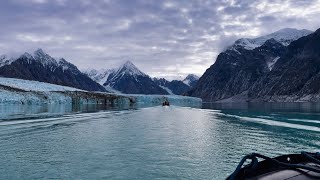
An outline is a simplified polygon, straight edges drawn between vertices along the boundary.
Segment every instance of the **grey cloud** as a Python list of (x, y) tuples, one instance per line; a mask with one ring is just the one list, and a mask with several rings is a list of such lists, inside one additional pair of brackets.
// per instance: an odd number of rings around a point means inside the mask
[[(225, 47), (230, 45), (237, 39), (243, 37), (257, 36), (283, 28), (288, 27), (315, 30), (319, 24), (317, 18), (320, 13), (320, 0), (306, 1), (287, 1), (287, 9), (282, 9), (276, 4), (282, 4), (282, 0), (232, 0), (192, 0), (188, 1), (172, 0), (161, 1), (151, 0), (80, 0), (76, 2), (71, 0), (13, 0), (1, 2), (0, 11), (0, 22), (3, 26), (0, 30), (0, 54), (17, 54), (27, 51), (32, 51), (40, 46), (55, 57), (64, 57), (81, 68), (91, 67), (96, 68), (107, 68), (115, 66), (126, 60), (130, 59), (145, 72), (154, 76), (164, 76), (173, 77), (175, 73), (181, 76), (193, 73), (200, 75), (213, 63), (216, 57)], [(298, 11), (306, 10), (310, 12), (303, 15), (293, 12), (287, 12), (291, 8)], [(275, 5), (272, 9), (268, 5)]]

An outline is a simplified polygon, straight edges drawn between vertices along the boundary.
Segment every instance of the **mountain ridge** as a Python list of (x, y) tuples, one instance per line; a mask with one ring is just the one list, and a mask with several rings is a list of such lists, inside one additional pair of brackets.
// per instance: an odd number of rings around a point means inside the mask
[(41, 49), (39, 48), (31, 55), (30, 53), (26, 52), (19, 57), (15, 59), (7, 60), (0, 60), (0, 76), (5, 77), (15, 78), (29, 80), (34, 80), (42, 82), (72, 87), (89, 91), (107, 91), (102, 86), (92, 80), (86, 75), (81, 72), (76, 66), (62, 58), (58, 60), (55, 59)]
[[(122, 77), (126, 76), (129, 82), (134, 82), (138, 85), (142, 78), (144, 81), (148, 81), (148, 84), (154, 89), (158, 89), (157, 91), (163, 94), (174, 94), (179, 95), (183, 94), (191, 89), (196, 82), (198, 77), (195, 75), (189, 75), (185, 80), (189, 80), (191, 84), (186, 84), (182, 81), (178, 80), (168, 81), (163, 78), (151, 78), (146, 74), (140, 70), (130, 61), (126, 61), (126, 62), (120, 65), (119, 67), (111, 69), (102, 69), (98, 70), (94, 69), (87, 69), (83, 71), (86, 74), (92, 79), (105, 87), (108, 91), (127, 93), (133, 93), (142, 92), (142, 90), (134, 90), (126, 89), (122, 86), (117, 85), (121, 80)], [(145, 89), (148, 89), (147, 85), (145, 85)], [(123, 81), (121, 84), (124, 84)], [(148, 91), (153, 92), (154, 91)], [(130, 81), (129, 79), (130, 76)]]
[(119, 92), (127, 94), (165, 94), (163, 95), (169, 94), (167, 91), (160, 87), (147, 75), (141, 71), (130, 61), (127, 61), (121, 65), (117, 68), (112, 69), (108, 69), (100, 71), (92, 69), (90, 70), (84, 71), (89, 77), (97, 82), (107, 89), (115, 92)]

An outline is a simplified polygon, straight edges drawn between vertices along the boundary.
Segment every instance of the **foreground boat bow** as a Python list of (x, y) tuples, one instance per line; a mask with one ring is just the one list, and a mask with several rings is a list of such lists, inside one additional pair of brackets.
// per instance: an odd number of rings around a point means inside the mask
[[(281, 179), (299, 180), (320, 179), (320, 153), (311, 153), (303, 152), (300, 154), (295, 154), (283, 155), (275, 158), (271, 158), (257, 153), (253, 153), (244, 157), (240, 162), (236, 169), (226, 180), (249, 179), (253, 180), (272, 179), (282, 180)], [(243, 166), (247, 159), (252, 161), (247, 165)], [(259, 162), (257, 158), (264, 159)]]

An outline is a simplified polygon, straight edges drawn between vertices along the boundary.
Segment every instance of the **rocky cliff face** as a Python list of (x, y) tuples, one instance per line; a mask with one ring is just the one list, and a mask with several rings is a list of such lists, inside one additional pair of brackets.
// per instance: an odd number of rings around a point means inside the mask
[(208, 102), (230, 98), (240, 94), (245, 95), (253, 85), (263, 77), (270, 73), (277, 66), (281, 63), (280, 57), (284, 56), (286, 52), (286, 45), (300, 37), (310, 33), (310, 31), (304, 30), (285, 29), (268, 35), (254, 39), (240, 39), (235, 42), (235, 44), (230, 47), (225, 51), (219, 54), (215, 63), (208, 69), (206, 71), (197, 84), (194, 89), (188, 92), (188, 95), (199, 97)]
[(285, 52), (285, 48), (282, 44), (278, 42), (273, 39), (270, 39), (261, 46), (251, 50), (246, 49), (240, 46), (236, 46), (221, 53), (218, 57), (215, 64), (210, 67), (199, 80), (197, 86), (190, 92), (192, 96), (201, 97), (205, 101), (216, 101), (222, 99), (228, 98), (241, 93), (248, 90), (256, 81), (267, 73), (272, 69), (274, 64), (281, 55)]
[(56, 60), (39, 48), (38, 50), (33, 53), (33, 55), (26, 53), (16, 59), (12, 60), (2, 60), (3, 63), (0, 67), (0, 76), (5, 77), (15, 78), (29, 80), (33, 80), (55, 84), (67, 86), (85, 90), (90, 91), (106, 91), (102, 86), (92, 80), (86, 75), (79, 71), (76, 66), (68, 62), (64, 59)]
[(255, 83), (249, 92), (249, 98), (252, 99), (268, 101), (283, 101), (316, 100), (320, 100), (319, 96), (320, 94), (320, 29), (314, 33), (299, 39), (291, 43), (288, 47), (285, 54), (281, 57), (275, 65), (272, 71)]

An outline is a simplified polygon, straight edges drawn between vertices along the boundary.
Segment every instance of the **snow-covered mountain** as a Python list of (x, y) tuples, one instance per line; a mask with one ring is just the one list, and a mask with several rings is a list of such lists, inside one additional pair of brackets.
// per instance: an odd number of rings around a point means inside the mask
[(312, 33), (312, 31), (304, 29), (300, 30), (292, 28), (286, 28), (282, 29), (273, 33), (263, 36), (255, 38), (249, 39), (251, 38), (242, 38), (237, 40), (229, 49), (230, 49), (240, 46), (246, 49), (251, 50), (258, 47), (262, 46), (266, 41), (270, 39), (274, 39), (278, 42), (285, 46), (288, 46), (291, 42), (296, 40), (300, 38), (301, 37), (308, 35)]
[(189, 86), (192, 87), (194, 87), (198, 81), (199, 79), (199, 77), (193, 74), (189, 74), (183, 81), (183, 83), (184, 83)]
[(163, 78), (153, 78), (154, 82), (156, 82), (161, 88), (165, 89), (168, 93), (173, 94), (180, 95), (184, 95), (189, 91), (195, 86), (199, 79), (199, 77), (193, 74), (189, 74), (184, 80), (175, 80), (169, 81)]
[(93, 69), (89, 69), (82, 71), (86, 74), (92, 79), (105, 87), (108, 91), (117, 93), (138, 94), (174, 94), (179, 95), (183, 94), (191, 89), (195, 84), (199, 78), (195, 75), (188, 75), (184, 81), (177, 80), (169, 81), (163, 78), (155, 78), (151, 79), (148, 75), (144, 73), (135, 66), (131, 61), (127, 61), (119, 67), (114, 69), (103, 69), (97, 70)]
[(108, 79), (110, 75), (111, 74), (115, 73), (116, 69), (98, 69), (100, 70), (92, 69), (87, 69), (82, 72), (85, 73), (87, 75), (93, 80), (102, 85), (106, 82), (107, 82)]
[(118, 70), (115, 74), (116, 74), (115, 76), (119, 75), (123, 76), (124, 75), (130, 75), (135, 77), (140, 76), (147, 76), (146, 74), (142, 72), (130, 61), (126, 61), (123, 65), (120, 66)]
[(163, 78), (153, 78), (154, 82), (155, 82), (162, 88), (166, 90), (167, 90), (168, 93), (173, 94), (180, 95), (184, 94), (192, 89), (196, 84), (199, 79), (199, 77), (193, 74), (189, 74), (183, 81), (179, 80), (175, 80), (169, 81)]
[(110, 74), (108, 79), (104, 84), (104, 86), (107, 86), (114, 87), (118, 82), (127, 77), (131, 77), (137, 81), (137, 82), (139, 81), (138, 78), (143, 77), (149, 78), (149, 76), (142, 72), (130, 61), (127, 61), (119, 67), (118, 70), (117, 70)]
[(0, 67), (4, 66), (5, 65), (11, 64), (14, 60), (15, 59), (9, 58), (5, 55), (1, 55), (0, 58)]
[[(287, 51), (290, 46), (295, 42), (301, 39), (308, 37), (312, 32), (308, 30), (301, 30), (286, 28), (267, 35), (251, 39), (247, 38), (243, 38), (238, 40), (230, 47), (219, 54), (214, 64), (209, 67), (199, 80), (195, 87), (186, 94), (193, 96), (200, 97), (205, 101), (217, 101), (234, 97), (238, 97), (234, 99), (239, 99), (238, 95), (245, 97), (250, 89), (257, 82), (268, 74), (273, 72), (282, 62), (283, 57), (289, 54)], [(262, 82), (259, 87), (263, 87), (263, 82)]]
[(175, 80), (169, 81), (163, 78), (153, 78), (153, 81), (159, 85), (159, 86), (165, 90), (170, 94), (181, 95), (185, 93), (191, 89), (191, 86), (190, 86), (186, 84), (182, 81), (178, 80)]
[(69, 62), (62, 58), (58, 60), (55, 59), (41, 49), (37, 49), (34, 53), (31, 54), (27, 52), (22, 55), (17, 59), (7, 58), (7, 56), (0, 56), (0, 76), (5, 77), (15, 78), (28, 80), (32, 80), (54, 84), (62, 85), (90, 91), (107, 91), (102, 86), (95, 82), (86, 75), (79, 71), (77, 67)]
[(115, 69), (107, 69), (97, 70), (91, 69), (83, 71), (93, 80), (104, 86), (108, 91), (119, 92), (130, 94), (168, 94), (168, 92), (162, 88), (157, 85), (150, 77), (138, 69), (131, 61), (127, 61), (119, 67)]

